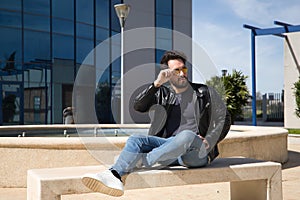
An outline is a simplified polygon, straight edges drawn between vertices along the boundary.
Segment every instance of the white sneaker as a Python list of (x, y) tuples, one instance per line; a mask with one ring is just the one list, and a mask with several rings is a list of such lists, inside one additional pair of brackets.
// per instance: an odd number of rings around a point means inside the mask
[(122, 196), (124, 193), (124, 189), (123, 184), (118, 178), (114, 176), (110, 170), (106, 170), (102, 172), (94, 174), (87, 174), (82, 177), (82, 181), (84, 185), (90, 189), (95, 192), (98, 192), (112, 196)]

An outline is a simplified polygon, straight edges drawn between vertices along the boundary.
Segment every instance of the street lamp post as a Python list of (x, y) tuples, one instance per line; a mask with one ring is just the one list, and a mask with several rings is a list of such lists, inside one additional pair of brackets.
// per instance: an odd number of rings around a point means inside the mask
[(120, 121), (121, 124), (124, 124), (124, 81), (123, 77), (124, 73), (124, 58), (123, 54), (124, 50), (124, 36), (123, 32), (124, 32), (125, 21), (128, 15), (130, 10), (130, 6), (126, 4), (116, 4), (114, 6), (117, 16), (118, 16), (121, 28), (121, 78), (121, 98)]
[(227, 69), (222, 69), (222, 76), (225, 77), (227, 73)]

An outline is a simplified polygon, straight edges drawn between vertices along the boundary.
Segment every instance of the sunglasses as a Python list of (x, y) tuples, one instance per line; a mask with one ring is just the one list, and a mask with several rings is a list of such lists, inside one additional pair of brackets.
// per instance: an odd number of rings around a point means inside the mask
[(174, 71), (176, 74), (180, 74), (181, 70), (185, 75), (188, 71), (188, 68), (184, 66), (184, 67), (176, 69), (174, 69)]

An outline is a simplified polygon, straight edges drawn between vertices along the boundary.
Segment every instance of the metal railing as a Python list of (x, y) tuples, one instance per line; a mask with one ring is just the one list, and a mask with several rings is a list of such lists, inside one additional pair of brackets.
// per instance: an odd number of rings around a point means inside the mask
[[(262, 95), (262, 98), (257, 100), (256, 102), (257, 110), (256, 108), (256, 113), (257, 119), (259, 119), (263, 121), (278, 122), (283, 122), (284, 120), (284, 106), (283, 97), (282, 93), (270, 93)], [(250, 100), (247, 105), (243, 107), (243, 114), (236, 120), (241, 121), (251, 121), (252, 111), (252, 101)]]

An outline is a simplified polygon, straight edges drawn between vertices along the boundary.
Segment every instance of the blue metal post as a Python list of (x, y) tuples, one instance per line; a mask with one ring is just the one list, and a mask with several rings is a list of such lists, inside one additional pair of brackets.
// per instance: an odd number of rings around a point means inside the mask
[(256, 33), (255, 35), (255, 30), (252, 30), (251, 33), (251, 48), (252, 54), (251, 52), (252, 68), (252, 125), (255, 126), (257, 125), (256, 112), (256, 64), (255, 43), (255, 39)]
[(272, 35), (279, 36), (283, 38), (287, 38), (282, 34), (286, 33), (293, 32), (299, 32), (300, 30), (300, 25), (291, 25), (283, 22), (275, 21), (274, 20), (274, 24), (279, 25), (284, 27), (268, 28), (263, 29), (252, 26), (245, 24), (244, 23), (243, 27), (251, 30), (251, 48), (252, 56), (251, 54), (252, 66), (252, 122), (253, 126), (257, 126), (256, 115), (256, 76), (255, 49), (255, 38), (256, 36), (267, 35)]

